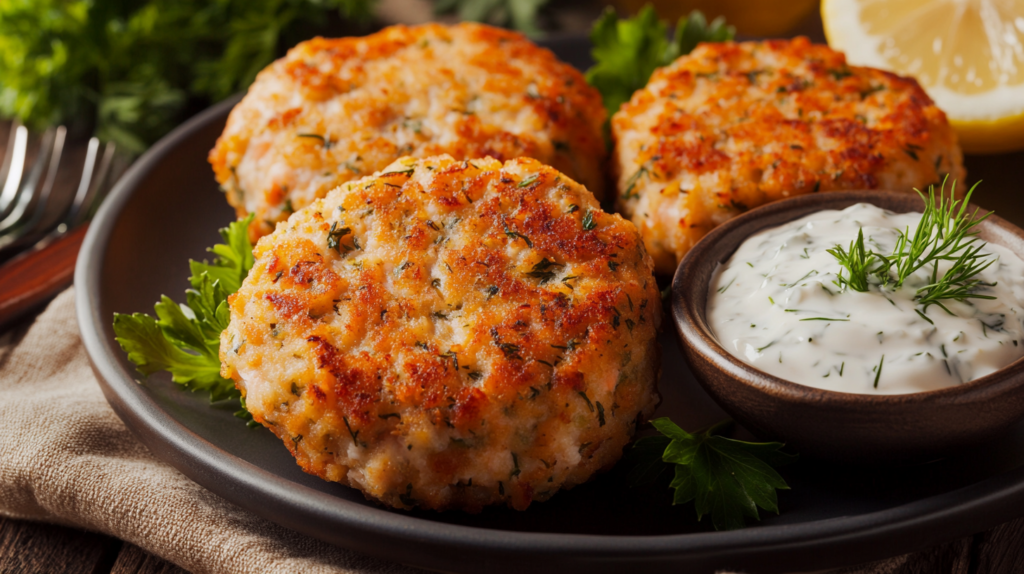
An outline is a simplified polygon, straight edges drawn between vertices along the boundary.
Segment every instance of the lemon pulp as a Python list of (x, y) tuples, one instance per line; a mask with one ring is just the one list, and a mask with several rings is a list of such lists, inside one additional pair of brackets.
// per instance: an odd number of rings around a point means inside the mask
[(850, 63), (879, 67), (914, 76), (949, 117), (966, 152), (993, 152), (1024, 148), (1024, 0), (824, 0), (822, 7), (822, 16), (830, 46), (846, 52)]

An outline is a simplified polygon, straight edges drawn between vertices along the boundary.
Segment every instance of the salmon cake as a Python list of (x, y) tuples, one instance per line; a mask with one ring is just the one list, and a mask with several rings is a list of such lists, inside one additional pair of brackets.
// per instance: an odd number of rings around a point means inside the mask
[(477, 510), (496, 503), (520, 509), (582, 482), (616, 462), (639, 423), (651, 414), (657, 402), (658, 346), (655, 337), (662, 315), (652, 262), (635, 227), (620, 216), (603, 212), (592, 194), (574, 180), (533, 159), (460, 161), (441, 156), (419, 160), (404, 157), (373, 176), (347, 183), (299, 211), (256, 244), (254, 267), (230, 302), (230, 324), (221, 337), (222, 374), (235, 380), (253, 417), (277, 435), (306, 472), (359, 489), (369, 498), (397, 508)]
[(223, 133), (209, 155), (215, 176), (238, 215), (257, 214), (250, 230), (253, 240), (272, 231), (276, 224), (344, 182), (374, 173), (402, 156), (425, 157), (447, 153), (459, 160), (490, 156), (503, 161), (523, 156), (538, 159), (585, 185), (600, 198), (604, 187), (606, 150), (601, 129), (606, 117), (599, 93), (587, 84), (581, 73), (518, 33), (474, 23), (451, 25), (395, 26), (365, 37), (333, 39), (318, 38), (299, 44), (260, 73), (242, 101), (232, 110)]
[(945, 176), (962, 181), (965, 176), (961, 150), (946, 117), (914, 79), (871, 68), (848, 65), (843, 54), (801, 38), (758, 42), (700, 44), (692, 53), (655, 72), (646, 87), (640, 90), (612, 117), (613, 151), (612, 167), (617, 186), (617, 209), (637, 225), (660, 274), (671, 274), (690, 248), (714, 227), (744, 211), (774, 200), (806, 193), (862, 189), (909, 191), (942, 181)]

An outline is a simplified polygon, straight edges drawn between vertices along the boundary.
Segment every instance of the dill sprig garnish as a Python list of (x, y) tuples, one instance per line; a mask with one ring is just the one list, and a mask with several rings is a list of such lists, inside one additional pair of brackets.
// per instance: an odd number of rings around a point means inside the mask
[[(963, 201), (957, 201), (953, 194), (955, 187), (954, 181), (948, 200), (941, 188), (937, 198), (934, 193), (934, 188), (930, 187), (927, 199), (918, 191), (925, 203), (922, 219), (911, 238), (909, 230), (900, 233), (891, 257), (885, 258), (883, 266), (879, 271), (889, 277), (891, 269), (895, 271), (894, 286), (899, 288), (909, 276), (924, 266), (944, 260), (956, 261), (953, 267), (946, 272), (947, 276), (953, 274), (962, 275), (960, 268), (983, 257), (979, 252), (984, 243), (978, 244), (977, 231), (973, 229), (987, 218), (988, 214), (978, 218), (976, 209), (970, 216), (966, 212), (968, 203), (977, 183), (969, 190)], [(984, 269), (987, 265), (974, 273), (963, 277), (967, 279)], [(933, 271), (933, 284), (937, 280)]]
[(974, 277), (994, 263), (995, 259), (982, 260), (983, 255), (978, 253), (986, 244), (981, 243), (965, 250), (952, 266), (941, 278), (937, 278), (937, 265), (933, 267), (931, 283), (918, 289), (915, 297), (919, 304), (923, 306), (925, 312), (930, 305), (937, 305), (948, 313), (953, 314), (940, 302), (945, 299), (962, 301), (968, 298), (983, 299), (995, 299), (994, 296), (978, 294), (974, 291), (981, 286), (992, 286), (996, 284), (982, 281)]
[[(995, 297), (976, 293), (978, 287), (995, 285), (976, 278), (997, 259), (981, 251), (987, 244), (979, 239), (977, 227), (989, 214), (978, 216), (978, 211), (967, 213), (968, 204), (977, 184), (966, 193), (963, 200), (955, 200), (955, 180), (948, 196), (944, 193), (945, 181), (936, 196), (934, 186), (929, 187), (927, 198), (921, 191), (915, 189), (925, 203), (920, 223), (913, 232), (908, 228), (899, 232), (892, 254), (884, 255), (865, 248), (862, 229), (847, 250), (838, 245), (828, 250), (842, 266), (836, 282), (839, 287), (865, 292), (872, 283), (893, 290), (900, 288), (910, 276), (919, 270), (931, 268), (929, 283), (917, 289), (914, 299), (926, 311), (932, 305), (937, 305), (948, 313), (952, 314), (941, 301), (948, 300), (963, 301), (969, 298), (990, 299)], [(941, 262), (950, 262), (949, 269), (940, 274), (939, 267)]]
[(838, 275), (837, 284), (842, 288), (848, 288), (861, 292), (868, 291), (868, 278), (872, 271), (872, 267), (877, 260), (876, 255), (871, 251), (866, 250), (864, 243), (863, 230), (860, 229), (856, 240), (851, 242), (848, 250), (844, 249), (840, 244), (826, 250), (835, 257), (847, 272), (845, 278), (841, 269)]

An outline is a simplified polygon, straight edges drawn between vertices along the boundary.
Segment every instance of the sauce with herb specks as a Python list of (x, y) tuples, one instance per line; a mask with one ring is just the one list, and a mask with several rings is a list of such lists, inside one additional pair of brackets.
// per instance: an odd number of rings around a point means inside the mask
[[(1024, 261), (1007, 249), (990, 243), (981, 251), (996, 260), (977, 277), (985, 283), (977, 292), (996, 299), (943, 300), (948, 313), (936, 304), (925, 309), (914, 298), (918, 289), (931, 283), (931, 265), (918, 270), (895, 291), (872, 281), (866, 293), (838, 287), (839, 262), (827, 250), (839, 244), (846, 247), (862, 228), (866, 246), (878, 253), (891, 253), (900, 230), (916, 230), (920, 213), (896, 214), (868, 204), (858, 204), (841, 211), (822, 211), (749, 237), (726, 263), (719, 267), (710, 283), (707, 318), (720, 343), (733, 355), (765, 372), (799, 384), (841, 392), (873, 394), (901, 394), (933, 390), (957, 385), (999, 370), (1024, 354)], [(949, 264), (939, 265), (940, 275)]]

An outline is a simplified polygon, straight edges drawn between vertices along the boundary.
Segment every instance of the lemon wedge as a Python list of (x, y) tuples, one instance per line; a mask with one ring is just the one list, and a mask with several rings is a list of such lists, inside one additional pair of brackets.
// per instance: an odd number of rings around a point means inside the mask
[(940, 108), (944, 110), (958, 135), (961, 146), (968, 153), (994, 153), (1024, 149), (1024, 0), (823, 0), (821, 11), (826, 35), (830, 47), (845, 52), (850, 64), (876, 67), (915, 77)]

